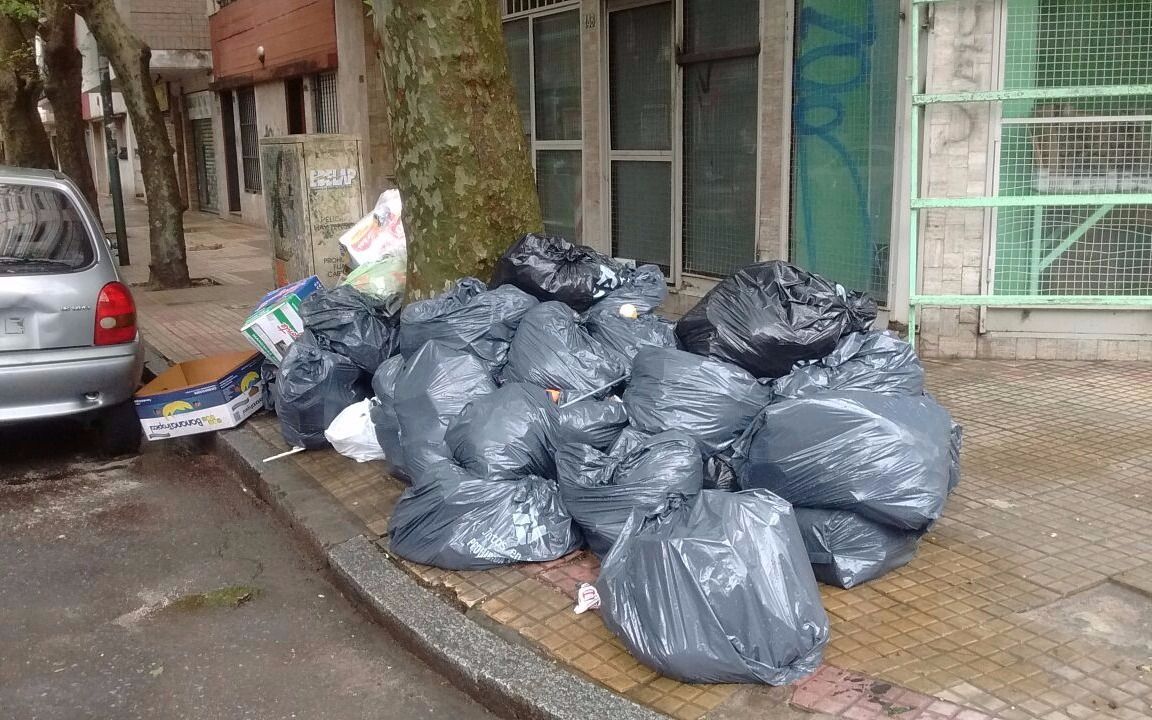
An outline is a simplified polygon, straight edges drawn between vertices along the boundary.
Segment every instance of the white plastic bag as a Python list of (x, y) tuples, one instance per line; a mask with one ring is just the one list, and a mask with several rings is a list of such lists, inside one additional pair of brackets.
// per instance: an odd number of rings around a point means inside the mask
[(401, 217), (402, 207), (401, 198), (398, 190), (392, 189), (382, 193), (372, 211), (341, 236), (339, 241), (347, 250), (357, 267), (390, 258), (402, 268), (406, 260), (406, 239)]
[(369, 416), (373, 400), (367, 399), (350, 406), (341, 411), (325, 431), (325, 439), (341, 454), (360, 462), (375, 460), (382, 460), (385, 456), (377, 439), (375, 428)]

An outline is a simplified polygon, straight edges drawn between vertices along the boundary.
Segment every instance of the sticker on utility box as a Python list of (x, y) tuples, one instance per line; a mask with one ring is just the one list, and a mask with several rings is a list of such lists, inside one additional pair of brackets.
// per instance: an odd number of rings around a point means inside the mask
[(311, 170), (309, 174), (309, 189), (325, 189), (351, 187), (355, 184), (359, 172), (353, 168), (345, 168), (341, 169)]

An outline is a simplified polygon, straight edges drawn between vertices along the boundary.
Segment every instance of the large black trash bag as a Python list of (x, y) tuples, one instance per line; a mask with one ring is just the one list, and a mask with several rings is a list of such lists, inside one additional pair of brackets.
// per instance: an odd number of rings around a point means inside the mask
[(396, 382), (405, 365), (405, 359), (397, 354), (380, 365), (372, 379), (372, 388), (378, 402), (371, 407), (370, 414), (376, 433), (377, 439), (385, 455), (385, 460), (392, 474), (401, 480), (410, 481), (405, 470), (406, 466), (400, 434), (400, 424), (395, 407), (395, 392)]
[(320, 290), (304, 300), (300, 307), (300, 313), (306, 328), (312, 331), (321, 345), (351, 360), (367, 373), (373, 373), (382, 362), (395, 353), (399, 305), (398, 298), (383, 300), (362, 293), (350, 286), (341, 285), (329, 290)]
[(875, 521), (906, 530), (923, 531), (942, 514), (952, 475), (952, 421), (947, 411), (928, 396), (899, 396), (860, 391), (845, 391), (774, 403), (757, 416), (737, 445), (734, 462), (741, 487), (768, 489), (799, 507), (850, 510)]
[(276, 411), (281, 423), (282, 436), (289, 446), (319, 449), (329, 445), (323, 433), (339, 413), (349, 406), (370, 396), (370, 386), (361, 368), (344, 356), (320, 347), (311, 332), (306, 330), (289, 348), (280, 365), (276, 394)]
[(671, 501), (662, 511), (649, 514), (635, 512), (603, 564), (595, 586), (602, 599), (601, 618), (639, 660), (664, 675), (689, 683), (764, 683), (780, 685), (797, 681), (818, 669), (829, 634), (829, 624), (791, 507), (779, 497), (764, 491), (731, 493), (705, 490), (689, 502)]
[(453, 350), (436, 341), (429, 341), (412, 356), (396, 380), (394, 408), (399, 421), (405, 473), (413, 480), (417, 479), (434, 463), (452, 458), (445, 440), (445, 434), (451, 419), (457, 416), (471, 400), (496, 391), (496, 385), (483, 361), (465, 350)]
[(748, 265), (717, 285), (677, 323), (676, 332), (682, 349), (736, 364), (759, 378), (777, 378), (788, 374), (797, 362), (824, 357), (833, 351), (842, 334), (869, 330), (876, 315), (876, 304), (862, 295), (846, 293), (842, 287), (785, 262), (774, 261)]
[(634, 318), (623, 316), (614, 308), (601, 309), (599, 304), (585, 315), (585, 327), (590, 335), (604, 345), (629, 360), (633, 359), (640, 349), (646, 346), (672, 348), (676, 347), (675, 325), (669, 321), (654, 314), (648, 313), (642, 314)]
[(509, 480), (531, 475), (555, 478), (555, 467), (551, 438), (556, 420), (556, 407), (545, 390), (533, 385), (521, 383), (508, 383), (492, 393), (478, 397), (467, 404), (461, 413), (449, 423), (445, 439), (456, 462), (475, 475), (494, 480)]
[(263, 409), (267, 411), (275, 412), (275, 408), (277, 395), (276, 383), (280, 369), (266, 358), (261, 365), (261, 380), (264, 388), (263, 403)]
[(640, 313), (652, 312), (664, 302), (668, 294), (667, 281), (661, 269), (655, 265), (648, 264), (632, 268), (625, 268), (622, 273), (622, 281), (620, 286), (595, 303), (590, 310), (599, 312), (611, 310), (617, 312), (625, 305), (631, 305)]
[(796, 508), (795, 515), (817, 580), (825, 584), (845, 588), (850, 588), (878, 578), (889, 572), (906, 564), (914, 558), (921, 533), (899, 529), (875, 522), (849, 511)]
[(888, 331), (875, 331), (866, 333), (850, 333), (842, 338), (834, 351), (825, 358), (799, 365), (792, 372), (775, 383), (775, 391), (778, 398), (802, 397), (825, 391), (862, 390), (895, 394), (919, 395), (924, 393), (924, 370), (912, 345), (899, 338), (896, 334)]
[(537, 477), (527, 477), (510, 480), (481, 479), (455, 464), (445, 461), (432, 466), (400, 498), (389, 522), (390, 552), (408, 560), (451, 570), (484, 570), (512, 563), (554, 560), (581, 548), (580, 532), (561, 503), (555, 481)]
[(682, 429), (700, 443), (706, 455), (712, 455), (730, 446), (740, 435), (759, 411), (772, 400), (771, 383), (760, 381), (736, 366), (675, 349), (646, 347), (641, 349), (634, 359), (631, 379), (623, 397), (632, 424), (645, 432), (654, 433), (669, 429)]
[(400, 315), (399, 352), (407, 357), (414, 353), (428, 340), (437, 340), (454, 349), (470, 351), (482, 359), (497, 373), (506, 362), (508, 347), (524, 314), (539, 303), (536, 299), (513, 286), (504, 286), (488, 291), (484, 283), (474, 278), (466, 278), (458, 281), (453, 288), (433, 299), (415, 302), (404, 307)]
[(567, 444), (558, 449), (556, 459), (561, 496), (565, 506), (581, 529), (590, 549), (599, 556), (605, 555), (616, 541), (633, 510), (643, 513), (651, 512), (674, 496), (693, 497), (701, 491), (703, 471), (699, 448), (694, 439), (681, 431), (670, 430), (646, 439), (642, 445), (618, 457), (607, 455), (588, 445)]
[(513, 285), (543, 301), (559, 301), (581, 312), (620, 286), (625, 269), (621, 264), (587, 246), (573, 244), (562, 238), (535, 234), (526, 234), (510, 247), (496, 263), (491, 286)]
[(503, 375), (505, 381), (532, 383), (546, 389), (571, 391), (571, 395), (576, 396), (608, 386), (627, 376), (626, 360), (590, 336), (580, 323), (577, 314), (570, 308), (560, 302), (544, 302), (531, 310), (524, 316), (512, 341)]
[(555, 425), (553, 444), (556, 448), (567, 443), (589, 445), (601, 451), (607, 451), (629, 424), (627, 413), (622, 402), (613, 397), (602, 401), (592, 399), (584, 400), (558, 408)]

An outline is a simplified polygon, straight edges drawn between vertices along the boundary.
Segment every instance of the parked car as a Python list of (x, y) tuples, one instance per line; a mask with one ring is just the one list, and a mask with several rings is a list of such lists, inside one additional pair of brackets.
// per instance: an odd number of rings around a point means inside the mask
[(61, 173), (0, 166), (0, 426), (72, 415), (95, 425), (102, 451), (113, 456), (137, 451), (142, 436), (132, 400), (142, 376), (143, 350), (137, 325), (135, 303), (129, 287), (121, 281), (108, 243), (97, 218), (75, 185)]

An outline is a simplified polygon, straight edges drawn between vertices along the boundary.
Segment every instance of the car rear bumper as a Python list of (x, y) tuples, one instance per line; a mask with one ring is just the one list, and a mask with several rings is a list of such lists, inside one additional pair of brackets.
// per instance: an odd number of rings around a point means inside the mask
[(0, 353), (0, 424), (88, 413), (115, 405), (130, 399), (139, 386), (143, 365), (143, 347), (138, 337), (134, 343), (105, 347), (94, 347), (39, 351), (27, 351)]

